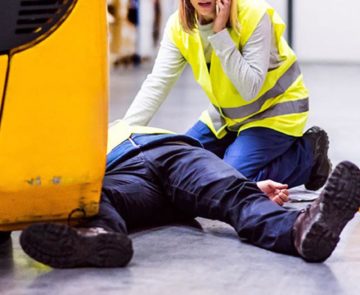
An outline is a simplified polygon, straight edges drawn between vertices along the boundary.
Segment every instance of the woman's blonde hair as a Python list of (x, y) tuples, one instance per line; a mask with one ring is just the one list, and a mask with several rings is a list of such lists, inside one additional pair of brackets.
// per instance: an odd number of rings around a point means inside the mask
[[(185, 32), (190, 33), (197, 27), (197, 18), (195, 9), (191, 3), (190, 0), (179, 0), (179, 13), (180, 23), (182, 27)], [(233, 29), (238, 33), (240, 28), (238, 17), (238, 9), (237, 0), (232, 0), (231, 2), (230, 15), (229, 20), (227, 26)]]

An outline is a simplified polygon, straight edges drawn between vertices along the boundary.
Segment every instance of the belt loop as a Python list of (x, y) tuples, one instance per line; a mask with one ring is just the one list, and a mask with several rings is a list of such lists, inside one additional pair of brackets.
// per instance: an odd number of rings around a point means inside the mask
[(130, 137), (128, 138), (130, 142), (134, 147), (139, 148), (141, 147), (135, 143), (134, 140)]

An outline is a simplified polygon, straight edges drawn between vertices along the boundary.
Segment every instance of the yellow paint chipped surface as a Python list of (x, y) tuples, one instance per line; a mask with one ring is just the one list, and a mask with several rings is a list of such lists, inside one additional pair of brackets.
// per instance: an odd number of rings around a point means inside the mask
[[(98, 202), (105, 165), (107, 126), (108, 89), (106, 7), (106, 0), (79, 0), (73, 12), (55, 32), (46, 39), (33, 47), (12, 56), (10, 76), (7, 89), (5, 106), (0, 131), (0, 217), (0, 229), (8, 224), (54, 219), (66, 219), (69, 213), (80, 206), (85, 206), (90, 215), (96, 214), (97, 206), (86, 206)], [(3, 68), (7, 61), (6, 57), (0, 56), (0, 86), (3, 81)]]

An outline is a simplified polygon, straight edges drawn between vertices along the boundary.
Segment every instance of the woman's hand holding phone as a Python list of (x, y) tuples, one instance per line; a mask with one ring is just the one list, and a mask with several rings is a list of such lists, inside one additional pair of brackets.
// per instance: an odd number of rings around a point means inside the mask
[(225, 28), (228, 22), (230, 15), (231, 4), (231, 0), (217, 0), (216, 7), (216, 16), (214, 21), (213, 30), (214, 34), (219, 32)]

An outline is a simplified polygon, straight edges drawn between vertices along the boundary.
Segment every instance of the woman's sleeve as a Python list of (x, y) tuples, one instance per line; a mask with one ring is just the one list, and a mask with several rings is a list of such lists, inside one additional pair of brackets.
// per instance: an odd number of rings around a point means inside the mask
[(129, 125), (147, 125), (159, 108), (167, 96), (175, 82), (176, 82), (183, 70), (186, 64), (186, 61), (179, 50), (171, 40), (166, 29), (160, 47), (152, 72), (152, 73), (147, 76), (140, 89), (126, 113), (124, 119)]
[(269, 67), (272, 36), (272, 26), (269, 15), (265, 14), (258, 25), (241, 52), (235, 45), (231, 38), (229, 32), (225, 29), (209, 37), (209, 40), (212, 46), (220, 60), (225, 72), (242, 97), (249, 101), (256, 97), (261, 89), (263, 84)]

